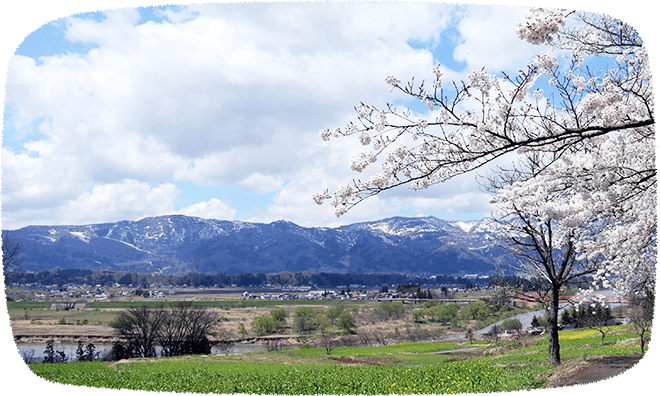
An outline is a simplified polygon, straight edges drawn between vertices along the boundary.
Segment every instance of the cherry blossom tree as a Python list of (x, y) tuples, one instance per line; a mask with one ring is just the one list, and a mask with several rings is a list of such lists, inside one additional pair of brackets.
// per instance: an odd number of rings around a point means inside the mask
[[(582, 277), (595, 275), (605, 259), (600, 255), (589, 255), (583, 254), (584, 241), (592, 239), (598, 224), (590, 217), (572, 216), (583, 201), (576, 199), (566, 182), (570, 183), (572, 179), (552, 178), (549, 171), (539, 173), (534, 177), (516, 181), (512, 179), (521, 175), (537, 173), (535, 167), (540, 164), (531, 157), (527, 162), (529, 170), (523, 173), (519, 167), (519, 172), (501, 172), (487, 178), (490, 184), (486, 186), (486, 190), (499, 193), (491, 200), (500, 208), (494, 217), (498, 225), (497, 236), (501, 246), (508, 251), (515, 260), (507, 266), (529, 278), (540, 279), (538, 296), (542, 298), (547, 313), (548, 347), (551, 364), (557, 365), (561, 363), (558, 327), (559, 299), (560, 289), (565, 285), (579, 281)], [(545, 169), (555, 168), (554, 164)]]
[[(372, 164), (380, 164), (380, 170), (361, 180), (342, 185), (331, 195), (326, 191), (312, 196), (318, 204), (329, 200), (339, 217), (364, 200), (387, 190), (407, 185), (417, 191), (480, 168), (504, 156), (516, 156), (517, 162), (509, 168), (496, 168), (485, 183), (500, 211), (496, 216), (503, 226), (503, 238), (521, 263), (518, 269), (546, 280), (551, 287), (550, 328), (549, 346), (552, 363), (559, 364), (556, 301), (561, 285), (585, 274), (593, 277), (593, 290), (612, 287), (622, 295), (652, 295), (655, 288), (656, 226), (656, 181), (653, 98), (648, 57), (641, 40), (632, 27), (611, 17), (563, 10), (532, 9), (525, 20), (516, 27), (519, 37), (534, 44), (544, 44), (552, 49), (552, 53), (542, 51), (516, 76), (503, 75), (499, 78), (480, 70), (471, 72), (465, 82), (447, 84), (442, 78), (441, 67), (434, 67), (434, 81), (403, 84), (393, 75), (385, 79), (391, 88), (429, 105), (429, 114), (422, 117), (407, 109), (400, 110), (391, 104), (382, 109), (362, 103), (356, 107), (357, 121), (343, 128), (320, 130), (322, 139), (356, 135), (366, 150), (348, 164), (354, 171), (363, 172)], [(603, 60), (607, 67), (596, 71), (590, 67), (593, 59)]]

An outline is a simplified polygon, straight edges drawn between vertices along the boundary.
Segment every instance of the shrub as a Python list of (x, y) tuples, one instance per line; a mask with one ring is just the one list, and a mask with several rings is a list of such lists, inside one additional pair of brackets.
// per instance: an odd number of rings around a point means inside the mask
[(504, 320), (502, 324), (502, 328), (506, 330), (516, 330), (518, 331), (522, 329), (522, 325), (520, 321), (518, 319), (512, 318), (514, 319), (508, 319)]
[(326, 327), (326, 321), (329, 326), (329, 321), (323, 309), (306, 306), (296, 308), (294, 315), (294, 328), (299, 333), (305, 333), (319, 328), (320, 327)]
[(257, 336), (261, 336), (271, 334), (276, 332), (278, 328), (279, 324), (277, 320), (268, 314), (264, 314), (253, 319), (252, 326), (254, 332)]
[(282, 308), (280, 309), (273, 309), (270, 311), (270, 315), (276, 320), (281, 323), (286, 321), (287, 315), (288, 317), (286, 310)]
[(405, 312), (405, 308), (401, 302), (382, 302), (374, 308), (374, 311), (380, 320), (394, 320), (403, 317)]
[(413, 321), (419, 323), (424, 322), (425, 318), (425, 310), (414, 310), (412, 313), (412, 317)]
[(343, 330), (344, 332), (352, 334), (355, 333), (355, 327), (356, 329), (355, 321), (353, 315), (348, 313), (344, 313), (339, 315), (337, 321), (337, 325), (338, 329)]

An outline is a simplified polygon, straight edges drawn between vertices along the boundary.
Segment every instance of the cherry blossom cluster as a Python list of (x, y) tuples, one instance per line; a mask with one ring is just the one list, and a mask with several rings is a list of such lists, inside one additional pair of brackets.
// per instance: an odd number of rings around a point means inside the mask
[(541, 44), (553, 42), (552, 34), (557, 33), (562, 26), (567, 22), (563, 12), (558, 10), (539, 8), (533, 8), (527, 16), (525, 21), (517, 25), (516, 32), (520, 38), (534, 44)]
[(592, 266), (593, 286), (584, 293), (592, 299), (596, 296), (592, 292), (601, 288), (611, 288), (622, 297), (634, 293), (642, 295), (655, 289), (655, 258), (657, 254), (656, 237), (657, 218), (656, 213), (656, 185), (653, 178), (655, 158), (653, 140), (634, 134), (623, 134), (600, 139), (599, 145), (591, 145), (585, 152), (564, 156), (549, 166), (540, 174), (533, 178), (523, 179), (506, 186), (492, 199), (501, 209), (502, 213), (523, 213), (539, 222), (553, 221), (552, 242), (554, 246), (565, 246), (569, 241), (573, 244), (576, 261), (585, 266)]
[(495, 77), (490, 75), (482, 70), (477, 71), (472, 71), (468, 76), (469, 82), (471, 87), (475, 88), (485, 95), (489, 95), (492, 88), (496, 85), (496, 81)]
[(363, 152), (356, 157), (352, 158), (349, 165), (351, 169), (358, 172), (362, 172), (367, 166), (375, 162), (376, 162), (377, 158), (376, 154), (372, 152)]
[(399, 79), (394, 76), (390, 75), (388, 75), (385, 80), (388, 84), (392, 86), (390, 89), (390, 92), (392, 92), (396, 86), (398, 86), (401, 82)]

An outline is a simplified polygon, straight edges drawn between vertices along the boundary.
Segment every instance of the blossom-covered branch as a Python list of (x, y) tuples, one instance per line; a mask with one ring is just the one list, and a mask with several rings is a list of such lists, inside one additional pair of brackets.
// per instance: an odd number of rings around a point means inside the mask
[[(334, 137), (357, 135), (366, 150), (351, 161), (350, 167), (357, 172), (364, 172), (369, 165), (380, 162), (380, 171), (373, 173), (365, 179), (342, 185), (332, 196), (326, 192), (315, 194), (314, 199), (320, 204), (329, 199), (339, 217), (362, 200), (392, 188), (408, 185), (414, 189), (422, 189), (476, 169), (508, 153), (527, 153), (531, 151), (559, 154), (579, 151), (586, 145), (611, 135), (632, 134), (643, 140), (654, 139), (653, 101), (647, 55), (636, 34), (625, 24), (606, 18), (599, 20), (587, 15), (549, 10), (534, 10), (526, 22), (518, 26), (519, 36), (533, 43), (551, 43), (556, 47), (575, 51), (567, 71), (561, 67), (556, 57), (542, 52), (528, 64), (526, 70), (513, 77), (507, 75), (497, 78), (481, 70), (472, 72), (466, 81), (445, 87), (439, 66), (433, 69), (435, 79), (428, 88), (426, 82), (402, 84), (395, 76), (387, 76), (386, 81), (391, 87), (426, 104), (432, 116), (424, 120), (407, 109), (400, 110), (389, 104), (384, 110), (363, 103), (356, 107), (358, 123), (350, 123), (346, 128), (324, 129), (320, 133), (324, 141)], [(562, 30), (567, 14), (583, 22), (585, 30), (605, 31), (612, 26), (617, 26), (617, 34), (578, 34), (581, 30)], [(584, 56), (616, 56), (612, 61), (616, 66), (595, 74), (586, 66)], [(554, 92), (545, 92), (536, 86), (541, 78), (547, 79)], [(655, 178), (654, 167), (649, 176)]]

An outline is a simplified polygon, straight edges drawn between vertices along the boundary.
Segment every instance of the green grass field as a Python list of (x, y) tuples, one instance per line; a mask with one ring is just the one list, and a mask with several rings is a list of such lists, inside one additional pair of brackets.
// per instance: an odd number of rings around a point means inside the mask
[[(178, 392), (218, 393), (297, 394), (443, 394), (523, 390), (544, 387), (549, 377), (557, 368), (548, 364), (547, 338), (538, 336), (530, 339), (502, 341), (488, 346), (446, 343), (408, 343), (379, 347), (341, 347), (333, 349), (330, 357), (323, 348), (314, 348), (263, 353), (221, 356), (187, 356), (174, 358), (136, 359), (128, 363), (77, 362), (64, 364), (34, 364), (29, 367), (40, 377), (60, 383), (107, 388)], [(561, 355), (564, 362), (586, 355), (632, 355), (640, 353), (635, 334), (628, 326), (620, 326), (611, 329), (604, 346), (600, 347), (600, 334), (591, 330), (569, 330), (561, 332)], [(358, 364), (346, 365), (342, 358), (349, 358)], [(441, 353), (455, 350), (462, 353)]]
[(102, 363), (74, 363), (55, 365), (37, 365), (32, 369), (45, 379), (69, 384), (109, 388), (175, 392), (285, 394), (382, 394), (486, 392), (536, 388), (542, 386), (542, 381), (534, 380), (534, 375), (541, 370), (528, 367), (512, 370), (506, 367), (492, 366), (481, 358), (444, 364), (415, 367), (398, 367), (363, 365), (354, 366), (307, 364), (249, 363), (229, 362), (165, 361), (150, 364), (138, 363), (120, 364), (117, 371)]

